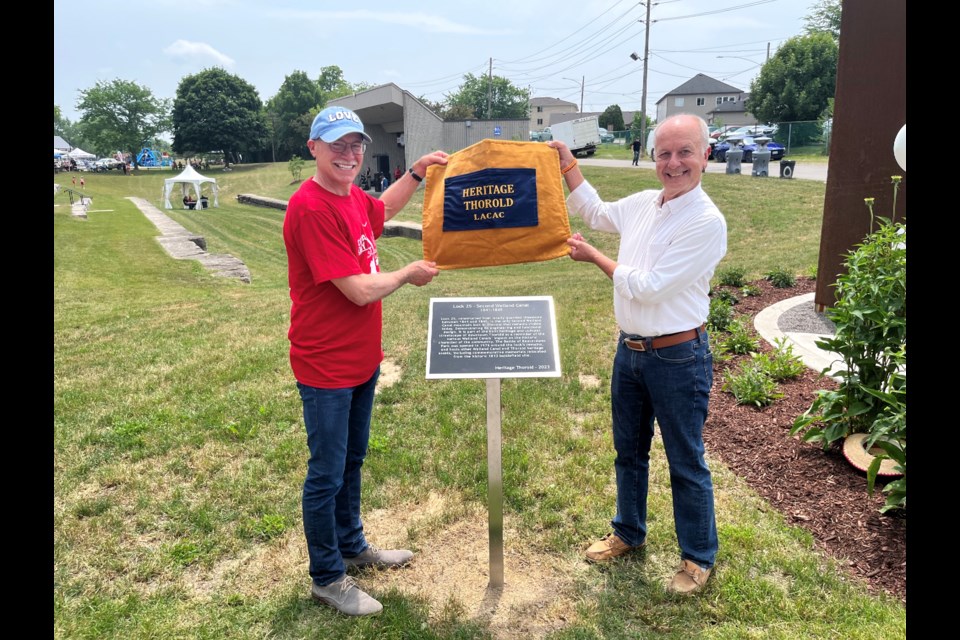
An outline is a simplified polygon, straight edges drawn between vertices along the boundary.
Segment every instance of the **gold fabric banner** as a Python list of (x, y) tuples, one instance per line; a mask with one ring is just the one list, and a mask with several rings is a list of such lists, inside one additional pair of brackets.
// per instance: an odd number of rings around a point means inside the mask
[(549, 260), (567, 255), (571, 252), (566, 242), (571, 235), (557, 151), (542, 143), (485, 139), (449, 156), (447, 165), (432, 165), (427, 169), (422, 228), (424, 259), (434, 261), (441, 270), (502, 265)]

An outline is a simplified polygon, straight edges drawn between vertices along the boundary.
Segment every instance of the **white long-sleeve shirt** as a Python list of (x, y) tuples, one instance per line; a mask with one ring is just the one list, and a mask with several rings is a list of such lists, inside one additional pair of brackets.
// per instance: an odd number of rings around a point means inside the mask
[(689, 192), (662, 204), (662, 190), (645, 190), (613, 202), (603, 202), (593, 186), (585, 181), (569, 194), (567, 201), (568, 209), (581, 217), (591, 229), (621, 234), (617, 268), (613, 275), (615, 316), (621, 330), (629, 334), (651, 337), (684, 331), (702, 325), (708, 317), (710, 280), (717, 265), (727, 251), (726, 222), (720, 211), (699, 185)]

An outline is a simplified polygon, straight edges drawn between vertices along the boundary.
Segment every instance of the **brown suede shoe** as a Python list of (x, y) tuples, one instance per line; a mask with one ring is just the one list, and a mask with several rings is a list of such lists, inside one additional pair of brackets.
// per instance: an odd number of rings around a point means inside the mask
[(614, 533), (609, 533), (589, 547), (585, 553), (587, 559), (596, 562), (604, 562), (620, 556), (632, 551), (643, 547), (645, 543), (635, 546), (630, 546), (625, 543)]
[(711, 569), (704, 569), (692, 561), (683, 559), (680, 567), (668, 586), (667, 590), (671, 592), (686, 595), (692, 594), (702, 589), (706, 583), (711, 573)]

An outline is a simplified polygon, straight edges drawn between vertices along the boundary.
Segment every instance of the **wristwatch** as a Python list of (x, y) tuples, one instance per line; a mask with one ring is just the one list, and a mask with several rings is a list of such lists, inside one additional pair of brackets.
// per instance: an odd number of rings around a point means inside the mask
[(413, 167), (409, 168), (408, 172), (417, 182), (421, 182), (423, 181), (423, 177), (414, 172), (414, 171)]

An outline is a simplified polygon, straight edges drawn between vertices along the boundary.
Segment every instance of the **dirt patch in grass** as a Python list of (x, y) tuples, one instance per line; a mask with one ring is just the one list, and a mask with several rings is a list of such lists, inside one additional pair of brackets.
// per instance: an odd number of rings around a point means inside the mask
[(423, 522), (429, 523), (445, 510), (443, 499), (435, 495), (421, 505), (405, 505), (398, 509), (374, 511), (364, 515), (364, 525), (369, 540), (382, 547), (402, 546), (408, 530), (412, 528), (422, 531), (417, 535), (417, 554), (409, 566), (398, 570), (366, 570), (357, 574), (359, 583), (380, 594), (392, 589), (430, 602), (431, 615), (439, 617), (450, 611), (459, 611), (464, 617), (483, 623), (497, 638), (542, 637), (571, 623), (576, 617), (572, 588), (575, 575), (584, 569), (584, 563), (573, 557), (567, 566), (564, 560), (538, 553), (534, 546), (524, 544), (506, 519), (504, 525), (504, 588), (490, 589), (490, 562), (488, 536), (488, 518), (486, 509), (475, 506), (448, 525), (420, 527)]

